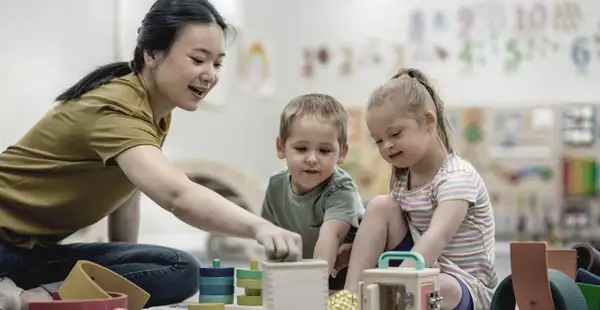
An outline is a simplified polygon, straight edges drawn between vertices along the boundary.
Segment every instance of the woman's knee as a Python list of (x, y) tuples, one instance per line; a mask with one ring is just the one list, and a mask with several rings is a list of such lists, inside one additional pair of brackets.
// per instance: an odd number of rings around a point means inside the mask
[(177, 283), (178, 288), (172, 291), (177, 291), (181, 295), (178, 299), (184, 300), (194, 295), (198, 290), (198, 279), (199, 275), (200, 261), (194, 256), (186, 252), (178, 250), (174, 250), (178, 252), (178, 262), (173, 266), (175, 269), (179, 279), (178, 284)]

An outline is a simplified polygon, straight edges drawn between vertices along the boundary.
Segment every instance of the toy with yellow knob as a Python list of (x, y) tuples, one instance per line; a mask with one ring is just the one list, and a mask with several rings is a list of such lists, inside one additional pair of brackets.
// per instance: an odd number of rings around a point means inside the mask
[(253, 260), (250, 264), (250, 269), (236, 269), (236, 278), (237, 276), (236, 285), (237, 287), (244, 288), (245, 294), (243, 295), (237, 296), (237, 304), (247, 306), (262, 306), (262, 272), (259, 268), (258, 262)]

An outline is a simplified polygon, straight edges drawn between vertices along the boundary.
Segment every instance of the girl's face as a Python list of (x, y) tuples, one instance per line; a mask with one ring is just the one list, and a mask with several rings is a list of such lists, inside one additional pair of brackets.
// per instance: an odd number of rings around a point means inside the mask
[(426, 154), (436, 136), (435, 125), (435, 116), (431, 115), (431, 111), (427, 111), (422, 121), (419, 121), (411, 115), (407, 115), (400, 112), (398, 108), (392, 103), (387, 102), (383, 104), (369, 109), (366, 115), (366, 123), (369, 131), (383, 158), (389, 163), (395, 167), (400, 168), (409, 168), (418, 163)]
[(161, 53), (152, 57), (146, 56), (146, 63), (151, 71), (153, 81), (157, 91), (153, 100), (160, 102), (161, 108), (172, 109), (176, 107), (189, 111), (194, 111), (218, 82), (221, 68), (225, 54), (225, 36), (223, 30), (216, 24), (191, 24), (182, 29), (167, 55)]

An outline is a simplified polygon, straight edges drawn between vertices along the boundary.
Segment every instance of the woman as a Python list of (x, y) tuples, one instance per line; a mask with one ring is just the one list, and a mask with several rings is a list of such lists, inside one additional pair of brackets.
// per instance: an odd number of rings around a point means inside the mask
[[(232, 203), (214, 192), (193, 182), (163, 155), (161, 148), (169, 129), (171, 111), (176, 107), (193, 112), (219, 80), (219, 72), (225, 56), (225, 36), (229, 29), (218, 11), (207, 0), (157, 0), (146, 15), (139, 30), (133, 61), (106, 65), (92, 72), (59, 96), (56, 104), (23, 138), (0, 155), (0, 279), (0, 309), (18, 308), (31, 299), (48, 298), (50, 292), (64, 279), (77, 260), (89, 260), (105, 266), (127, 278), (151, 294), (147, 307), (179, 302), (193, 295), (197, 290), (198, 262), (188, 254), (178, 250), (156, 246), (136, 244), (139, 218), (139, 196), (141, 192), (183, 221), (199, 229), (244, 238), (252, 238), (265, 247), (268, 255), (277, 259), (295, 260), (300, 256), (301, 242), (299, 235), (279, 228)], [(101, 219), (109, 215), (111, 241), (123, 241), (119, 243), (59, 245), (57, 241)]]

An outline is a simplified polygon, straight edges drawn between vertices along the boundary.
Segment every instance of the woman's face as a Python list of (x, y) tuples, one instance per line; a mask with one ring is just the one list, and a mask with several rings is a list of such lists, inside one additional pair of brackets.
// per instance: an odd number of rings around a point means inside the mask
[(225, 35), (223, 29), (216, 24), (191, 24), (183, 28), (176, 39), (167, 55), (157, 55), (156, 60), (148, 56), (153, 79), (158, 92), (160, 96), (161, 106), (168, 105), (172, 108), (177, 107), (189, 111), (194, 111), (207, 95), (219, 81), (219, 75), (225, 54)]

